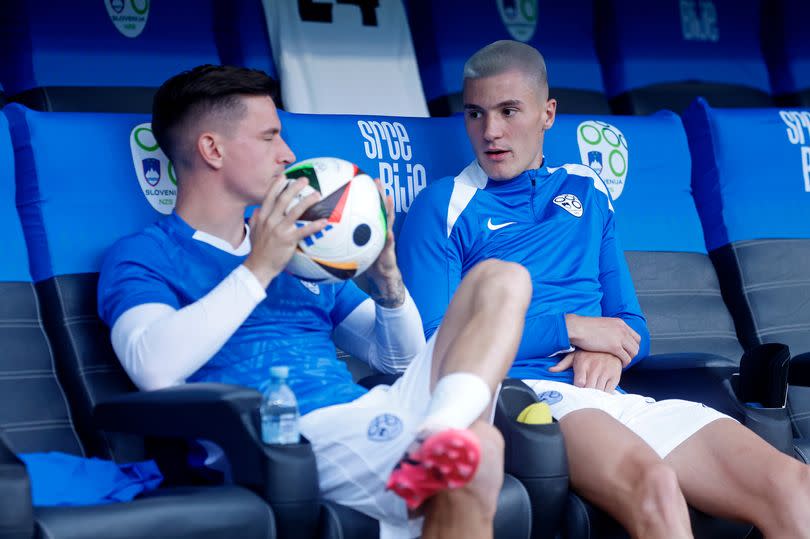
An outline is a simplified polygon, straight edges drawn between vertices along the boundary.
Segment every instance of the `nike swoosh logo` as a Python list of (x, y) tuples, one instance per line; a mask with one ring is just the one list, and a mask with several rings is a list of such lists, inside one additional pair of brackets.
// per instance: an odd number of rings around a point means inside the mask
[(516, 222), (508, 222), (496, 225), (492, 223), (492, 221), (490, 217), (487, 223), (487, 226), (490, 230), (495, 231), (511, 225), (516, 224)]

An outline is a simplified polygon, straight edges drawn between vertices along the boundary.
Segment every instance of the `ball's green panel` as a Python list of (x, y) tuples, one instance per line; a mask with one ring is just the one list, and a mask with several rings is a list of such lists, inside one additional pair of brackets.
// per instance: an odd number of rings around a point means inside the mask
[(301, 164), (303, 165), (294, 166), (286, 170), (286, 177), (291, 180), (296, 180), (304, 176), (308, 180), (310, 187), (320, 192), (320, 184), (317, 177), (317, 174), (314, 168), (311, 164)]

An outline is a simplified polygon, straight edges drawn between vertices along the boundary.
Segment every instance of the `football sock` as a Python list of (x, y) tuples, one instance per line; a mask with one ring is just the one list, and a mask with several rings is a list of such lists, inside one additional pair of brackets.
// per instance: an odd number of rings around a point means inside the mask
[(420, 427), (420, 431), (434, 431), (447, 428), (458, 429), (466, 429), (483, 413), (492, 400), (492, 392), (488, 384), (479, 376), (465, 372), (454, 372), (443, 377), (438, 381), (434, 389), (425, 419)]

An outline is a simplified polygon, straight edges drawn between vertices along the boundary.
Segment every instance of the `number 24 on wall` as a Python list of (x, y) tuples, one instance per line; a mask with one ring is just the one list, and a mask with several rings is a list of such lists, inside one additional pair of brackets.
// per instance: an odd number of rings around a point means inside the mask
[[(332, 10), (333, 6), (331, 2), (320, 2), (313, 0), (298, 0), (299, 15), (302, 21), (309, 22), (314, 22), (333, 23)], [(336, 4), (356, 5), (360, 10), (362, 18), (362, 24), (365, 26), (377, 26), (378, 24), (376, 9), (379, 7), (379, 0), (336, 0)]]

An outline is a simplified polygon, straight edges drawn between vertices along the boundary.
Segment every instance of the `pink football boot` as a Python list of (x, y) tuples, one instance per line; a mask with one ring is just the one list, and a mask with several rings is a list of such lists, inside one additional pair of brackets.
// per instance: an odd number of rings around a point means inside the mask
[(416, 439), (415, 444), (399, 462), (392, 472), (387, 483), (387, 489), (391, 490), (404, 499), (409, 509), (414, 509), (420, 506), (425, 500), (441, 490), (460, 488), (467, 484), (475, 475), (480, 459), (480, 448), (477, 436), (469, 430), (447, 429)]

